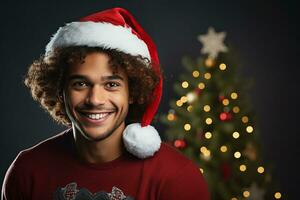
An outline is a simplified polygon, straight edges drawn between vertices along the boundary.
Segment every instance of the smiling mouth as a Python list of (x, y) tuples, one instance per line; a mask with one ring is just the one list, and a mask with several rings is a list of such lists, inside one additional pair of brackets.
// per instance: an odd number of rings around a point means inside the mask
[(102, 119), (109, 115), (111, 113), (100, 113), (96, 114), (85, 114), (85, 116), (91, 119), (98, 120)]
[(103, 112), (95, 113), (83, 112), (79, 112), (80, 114), (87, 118), (91, 120), (102, 120), (109, 116), (109, 115), (113, 113), (114, 112)]

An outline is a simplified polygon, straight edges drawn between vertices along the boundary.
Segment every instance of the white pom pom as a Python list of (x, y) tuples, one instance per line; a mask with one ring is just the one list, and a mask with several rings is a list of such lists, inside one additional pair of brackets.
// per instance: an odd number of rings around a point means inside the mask
[(154, 127), (149, 125), (144, 127), (141, 127), (140, 123), (132, 123), (134, 124), (129, 124), (125, 129), (123, 133), (123, 139), (125, 147), (127, 151), (139, 158), (146, 158), (154, 155), (155, 152), (159, 150), (161, 143), (161, 139), (157, 131)]

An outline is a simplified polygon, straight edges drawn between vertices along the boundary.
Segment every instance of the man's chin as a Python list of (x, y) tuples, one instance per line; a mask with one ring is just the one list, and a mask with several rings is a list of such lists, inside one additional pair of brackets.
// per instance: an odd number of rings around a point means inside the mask
[(112, 134), (95, 135), (97, 136), (91, 135), (93, 136), (86, 134), (83, 136), (88, 140), (92, 142), (94, 142), (92, 141), (96, 142), (102, 141), (107, 138)]
[(88, 127), (77, 123), (73, 123), (73, 128), (75, 128), (76, 135), (77, 135), (82, 138), (92, 142), (93, 141), (98, 142), (96, 141), (101, 141), (109, 137), (114, 134), (117, 130), (118, 129), (124, 127), (122, 128), (125, 128), (125, 124), (124, 122), (124, 126), (122, 126), (122, 122), (117, 125), (117, 126), (109, 128), (110, 127)]
[(112, 135), (112, 131), (94, 130), (88, 130), (81, 128), (80, 129), (76, 128), (77, 129), (77, 133), (78, 131), (83, 137), (85, 139), (92, 142), (94, 141), (96, 142), (101, 141), (107, 138), (111, 135)]

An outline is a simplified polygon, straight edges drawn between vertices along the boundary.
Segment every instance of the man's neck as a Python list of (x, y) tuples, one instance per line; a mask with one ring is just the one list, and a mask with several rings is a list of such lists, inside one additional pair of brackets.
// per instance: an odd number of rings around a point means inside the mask
[(97, 141), (92, 141), (85, 138), (78, 130), (74, 129), (73, 128), (74, 134), (75, 143), (77, 151), (77, 152), (80, 158), (86, 162), (94, 164), (101, 163), (109, 162), (114, 160), (121, 156), (124, 151), (124, 149), (122, 137), (122, 132), (116, 132), (111, 135), (103, 140)]

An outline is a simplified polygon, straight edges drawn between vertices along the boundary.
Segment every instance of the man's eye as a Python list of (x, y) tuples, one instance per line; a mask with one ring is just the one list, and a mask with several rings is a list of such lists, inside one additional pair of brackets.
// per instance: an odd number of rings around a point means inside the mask
[(75, 82), (71, 85), (76, 88), (80, 88), (87, 87), (87, 83), (83, 82)]
[(115, 82), (110, 82), (105, 85), (109, 88), (111, 88), (117, 87), (121, 84)]

